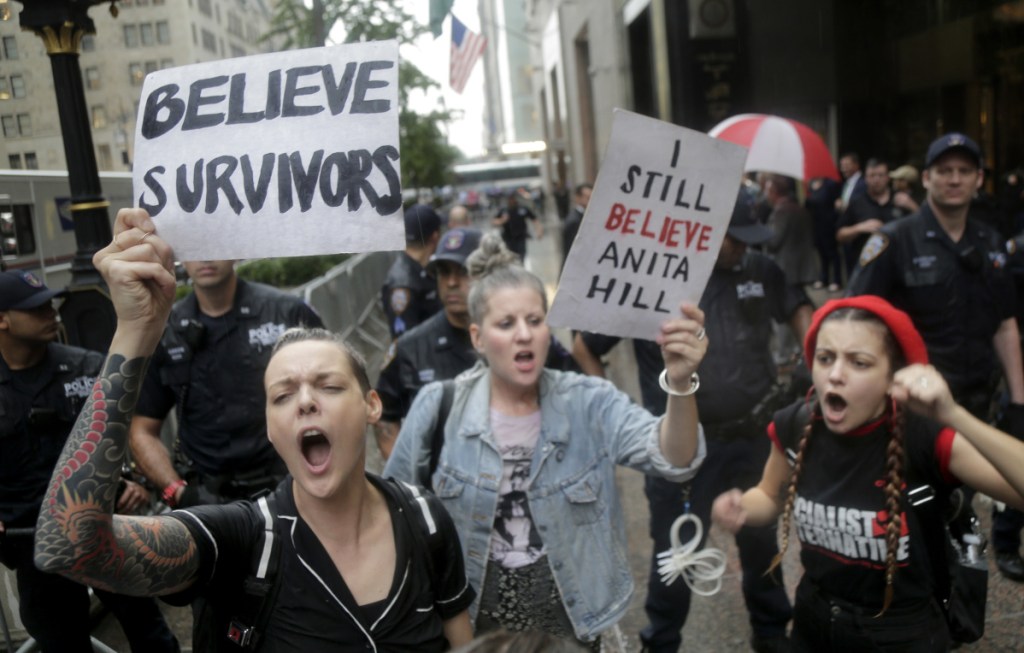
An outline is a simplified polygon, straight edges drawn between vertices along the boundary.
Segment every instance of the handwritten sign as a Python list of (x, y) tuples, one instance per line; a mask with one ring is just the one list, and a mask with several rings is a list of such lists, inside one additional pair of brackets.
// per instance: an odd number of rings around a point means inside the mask
[(581, 226), (570, 251), (548, 318), (550, 325), (586, 330), (615, 336), (653, 339), (664, 320), (679, 315), (678, 307), (683, 300), (697, 304), (712, 271), (734, 207), (747, 149), (685, 128), (617, 109), (614, 116), (610, 143)]
[(265, 54), (168, 69), (149, 74), (143, 86), (137, 123), (133, 184), (136, 204), (151, 213), (160, 233), (182, 260), (227, 259), (400, 249), (404, 248), (398, 122), (398, 45), (394, 40)]

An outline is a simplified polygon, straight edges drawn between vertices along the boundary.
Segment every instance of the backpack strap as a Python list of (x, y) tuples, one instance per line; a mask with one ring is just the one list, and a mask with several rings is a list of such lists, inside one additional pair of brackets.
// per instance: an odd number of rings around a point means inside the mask
[(255, 650), (277, 598), (279, 587), (277, 581), (281, 551), (280, 539), (277, 530), (278, 515), (275, 493), (267, 490), (254, 497), (254, 502), (264, 520), (264, 529), (259, 541), (253, 548), (250, 572), (243, 584), (243, 593), (240, 598), (238, 608), (228, 623), (227, 638), (244, 650)]
[(397, 499), (413, 537), (413, 550), (425, 551), (428, 576), (432, 587), (437, 587), (439, 580), (439, 571), (445, 567), (443, 538), (431, 509), (429, 498), (422, 488), (390, 477), (386, 482), (396, 491), (392, 492)]
[(442, 380), (442, 394), (434, 429), (432, 433), (429, 464), (429, 470), (427, 481), (432, 490), (431, 479), (438, 466), (441, 452), (445, 439), (444, 431), (454, 398), (455, 382), (451, 379)]

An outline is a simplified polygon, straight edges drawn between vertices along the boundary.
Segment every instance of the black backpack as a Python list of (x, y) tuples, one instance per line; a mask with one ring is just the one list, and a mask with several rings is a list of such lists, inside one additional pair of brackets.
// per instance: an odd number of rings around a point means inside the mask
[[(232, 602), (230, 614), (220, 607), (202, 597), (194, 602), (193, 650), (226, 653), (256, 650), (273, 609), (279, 592), (278, 575), (281, 551), (278, 511), (276, 493), (285, 490), (283, 485), (274, 491), (265, 491), (252, 498), (264, 520), (264, 531), (251, 550), (250, 572), (243, 583), (241, 594)], [(426, 551), (427, 571), (432, 584), (436, 587), (439, 570), (444, 568), (445, 557), (443, 537), (436, 527), (436, 519), (419, 488), (393, 479), (383, 480), (384, 488), (397, 502), (413, 536), (412, 551)]]

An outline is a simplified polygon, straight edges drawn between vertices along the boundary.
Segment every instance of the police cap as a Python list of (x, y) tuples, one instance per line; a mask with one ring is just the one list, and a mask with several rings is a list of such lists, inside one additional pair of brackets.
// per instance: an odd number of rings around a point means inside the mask
[(33, 273), (24, 271), (5, 271), (0, 274), (0, 311), (17, 310), (29, 310), (37, 308), (46, 304), (55, 297), (66, 295), (67, 290), (55, 290), (47, 288)]

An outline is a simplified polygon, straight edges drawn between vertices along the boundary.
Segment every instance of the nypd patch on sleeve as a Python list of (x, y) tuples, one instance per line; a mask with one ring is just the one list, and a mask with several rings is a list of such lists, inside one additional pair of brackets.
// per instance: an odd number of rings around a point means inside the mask
[(402, 287), (393, 289), (390, 294), (389, 301), (392, 312), (397, 315), (401, 315), (409, 305), (410, 298), (410, 294), (407, 288)]
[(889, 245), (890, 240), (885, 234), (877, 233), (871, 236), (862, 249), (859, 260), (859, 264), (862, 268), (876, 259), (886, 250)]

